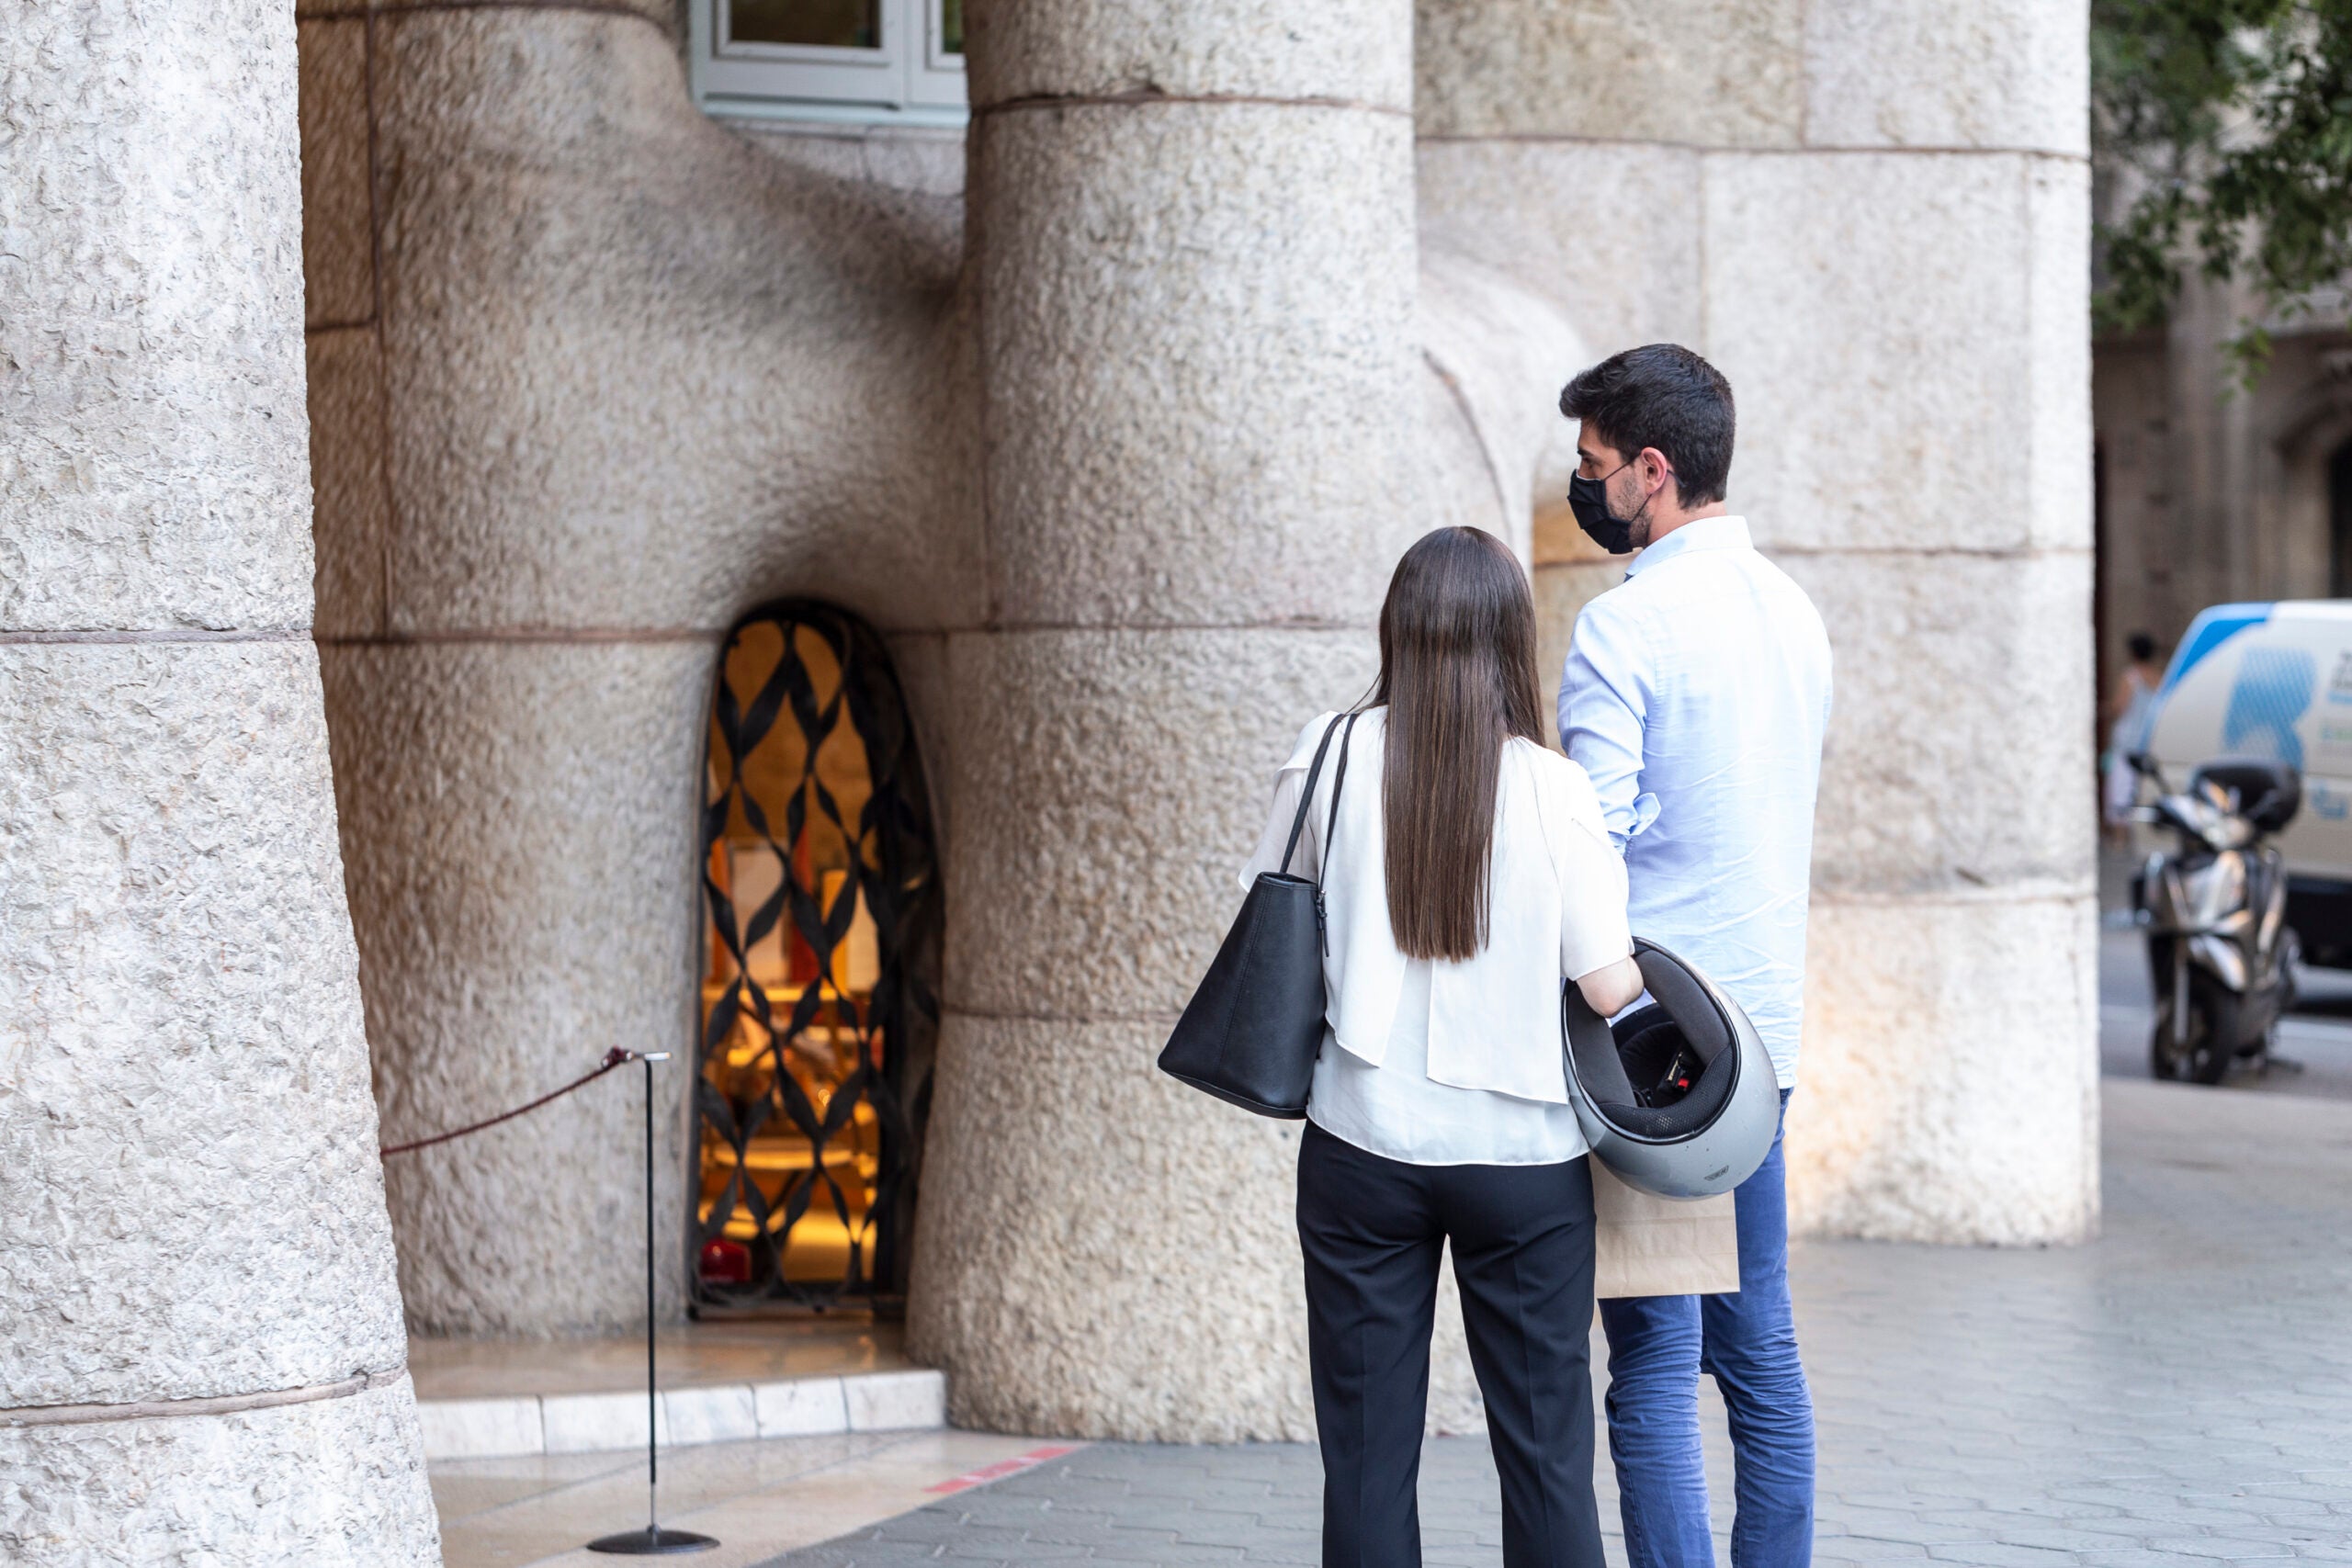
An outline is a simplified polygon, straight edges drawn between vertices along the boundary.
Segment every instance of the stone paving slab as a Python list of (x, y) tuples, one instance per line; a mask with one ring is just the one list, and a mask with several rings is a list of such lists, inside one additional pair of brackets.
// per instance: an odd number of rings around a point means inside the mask
[[(663, 1524), (713, 1536), (720, 1545), (692, 1559), (698, 1568), (742, 1568), (921, 1507), (972, 1475), (1013, 1472), (1031, 1460), (1068, 1451), (1026, 1438), (935, 1430), (912, 1433), (854, 1432), (688, 1447), (662, 1456), (660, 1511)], [(591, 1539), (643, 1526), (650, 1503), (644, 1458), (591, 1452), (448, 1461), (430, 1467), (447, 1568), (608, 1568), (614, 1560), (583, 1550)]]
[[(2298, 1561), (2352, 1563), (2352, 1104), (2112, 1080), (2106, 1087), (2107, 1234), (2086, 1247), (2004, 1251), (1838, 1243), (1802, 1243), (1792, 1257), (1801, 1330), (1821, 1421), (1816, 1562), (2147, 1568)], [(909, 1568), (917, 1563), (1309, 1564), (1318, 1561), (1319, 1467), (1310, 1446), (1204, 1448), (1102, 1445), (775, 1562), (772, 1568)], [(1428, 1445), (1421, 1486), (1426, 1562), (1433, 1568), (1494, 1568), (1500, 1561), (1496, 1480), (1483, 1439), (1461, 1437)], [(1708, 1423), (1717, 1531), (1728, 1526), (1728, 1458), (1718, 1415)], [(1612, 1527), (1615, 1492), (1605, 1461), (1598, 1483)]]

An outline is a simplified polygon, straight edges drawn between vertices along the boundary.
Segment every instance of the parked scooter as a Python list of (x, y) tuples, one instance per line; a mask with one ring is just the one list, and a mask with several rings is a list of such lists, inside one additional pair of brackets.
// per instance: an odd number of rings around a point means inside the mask
[(2155, 761), (2141, 753), (2129, 759), (2134, 771), (2155, 785), (2157, 800), (2135, 808), (2136, 819), (2171, 829), (2178, 847), (2150, 854), (2134, 884), (2134, 901), (2145, 926), (2158, 1008), (2150, 1053), (2155, 1077), (2218, 1084), (2234, 1059), (2267, 1055), (2280, 1017), (2293, 1002), (2299, 942), (2285, 921), (2287, 878), (2280, 852), (2270, 841), (2300, 809), (2302, 784), (2295, 767), (2261, 759), (2224, 758), (2197, 767), (2183, 792), (2169, 791)]

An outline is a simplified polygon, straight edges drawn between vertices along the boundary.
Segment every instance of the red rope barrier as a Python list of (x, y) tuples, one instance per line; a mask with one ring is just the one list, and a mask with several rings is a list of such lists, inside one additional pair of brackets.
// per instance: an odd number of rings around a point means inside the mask
[(626, 1064), (640, 1059), (642, 1055), (616, 1046), (608, 1051), (599, 1066), (585, 1076), (527, 1103), (484, 1121), (424, 1139), (381, 1148), (379, 1157), (387, 1158), (458, 1139), (499, 1124), (529, 1112), (579, 1089)]

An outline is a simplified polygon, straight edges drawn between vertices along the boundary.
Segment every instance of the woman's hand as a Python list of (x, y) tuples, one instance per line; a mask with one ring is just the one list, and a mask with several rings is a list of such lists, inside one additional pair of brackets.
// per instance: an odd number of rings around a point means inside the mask
[(1576, 985), (1588, 1004), (1604, 1019), (1612, 1016), (1634, 1001), (1645, 990), (1645, 980), (1632, 957), (1625, 957), (1577, 979)]

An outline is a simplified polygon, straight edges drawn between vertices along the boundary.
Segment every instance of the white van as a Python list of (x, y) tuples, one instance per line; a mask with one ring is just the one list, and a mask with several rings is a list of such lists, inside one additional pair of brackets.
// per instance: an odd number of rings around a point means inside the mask
[(2278, 840), (2290, 875), (2288, 920), (2301, 939), (2306, 963), (2352, 968), (2352, 600), (2221, 604), (2199, 613), (2183, 637), (2164, 677), (2141, 746), (2162, 765), (2167, 785), (2180, 787), (2194, 766), (2222, 756), (2248, 756), (2289, 762), (2302, 773), (2303, 807)]

